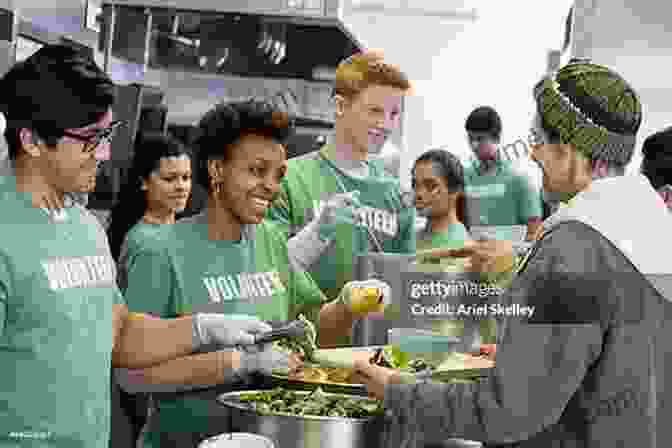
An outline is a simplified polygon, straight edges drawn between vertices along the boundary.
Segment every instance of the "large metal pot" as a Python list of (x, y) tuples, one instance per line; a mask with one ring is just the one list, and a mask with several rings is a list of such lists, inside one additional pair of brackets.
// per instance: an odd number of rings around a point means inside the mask
[[(244, 393), (254, 393), (255, 391), (225, 393), (218, 397), (218, 401), (231, 411), (231, 430), (263, 435), (272, 440), (276, 448), (382, 448), (385, 428), (384, 417), (362, 419), (354, 419), (326, 417), (276, 415), (261, 415), (240, 401), (240, 395)], [(324, 393), (329, 396), (339, 396), (363, 400), (366, 397), (356, 397), (345, 395)], [(311, 392), (296, 392), (307, 395)]]

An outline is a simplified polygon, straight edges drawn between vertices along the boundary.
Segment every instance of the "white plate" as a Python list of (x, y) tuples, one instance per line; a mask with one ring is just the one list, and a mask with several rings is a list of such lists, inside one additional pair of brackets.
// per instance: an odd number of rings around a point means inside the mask
[(275, 448), (271, 440), (260, 435), (248, 433), (227, 433), (209, 438), (199, 444), (198, 448)]

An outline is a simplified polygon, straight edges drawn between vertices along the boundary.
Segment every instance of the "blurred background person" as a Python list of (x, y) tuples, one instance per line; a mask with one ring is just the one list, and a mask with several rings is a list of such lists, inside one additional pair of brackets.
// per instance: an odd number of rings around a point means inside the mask
[(417, 236), (417, 250), (430, 249), (440, 247), (461, 248), (469, 238), (469, 234), (464, 224), (465, 214), (464, 187), (464, 177), (462, 164), (457, 157), (445, 150), (435, 149), (425, 153), (417, 159), (412, 170), (412, 186), (415, 197), (415, 205), (418, 215), (422, 216), (427, 218), (427, 225)]
[[(471, 238), (468, 231), (463, 223), (465, 211), (464, 189), (465, 184), (462, 164), (456, 156), (443, 149), (434, 149), (422, 154), (416, 161), (412, 170), (412, 186), (414, 191), (415, 205), (418, 215), (427, 218), (427, 225), (417, 234), (417, 247), (418, 251), (440, 248), (461, 249)], [(490, 319), (479, 322), (468, 321), (469, 325), (465, 325), (465, 319), (453, 320), (446, 319), (438, 322), (432, 326), (433, 330), (447, 336), (463, 337), (466, 344), (466, 350), (476, 352), (480, 350), (481, 342), (494, 343), (495, 335), (495, 321)], [(446, 258), (419, 261), (422, 270), (459, 272), (463, 270), (465, 258)]]
[(134, 251), (146, 237), (153, 237), (162, 224), (175, 224), (176, 215), (182, 212), (187, 206), (192, 188), (192, 164), (189, 150), (174, 138), (163, 134), (151, 133), (139, 135), (135, 142), (134, 154), (128, 180), (119, 195), (119, 199), (111, 213), (108, 235), (113, 256), (123, 268), (131, 260)]
[[(186, 148), (173, 138), (159, 133), (139, 134), (134, 143), (134, 154), (128, 180), (120, 193), (118, 201), (112, 211), (107, 232), (113, 256), (118, 265), (118, 282), (122, 293), (126, 288), (127, 273), (134, 263), (136, 254), (149, 238), (153, 238), (161, 226), (174, 224), (176, 214), (185, 208), (191, 189), (191, 179), (192, 173), (191, 160)], [(145, 394), (128, 394), (119, 386), (112, 375), (112, 406), (110, 448), (133, 447), (147, 419), (149, 395)]]
[[(476, 229), (486, 227), (483, 231), (490, 237), (501, 239), (530, 241), (535, 238), (541, 225), (543, 213), (541, 194), (526, 175), (516, 172), (509, 161), (504, 160), (498, 148), (502, 131), (502, 122), (500, 116), (492, 107), (482, 106), (472, 110), (465, 123), (465, 127), (469, 145), (475, 157), (473, 163), (465, 168), (466, 200), (466, 216), (467, 226), (473, 233)], [(526, 230), (520, 239), (509, 231), (514, 226), (523, 226)]]
[(649, 180), (654, 188), (659, 193), (669, 209), (672, 210), (672, 126), (653, 134), (646, 139), (642, 147), (643, 157), (641, 171)]

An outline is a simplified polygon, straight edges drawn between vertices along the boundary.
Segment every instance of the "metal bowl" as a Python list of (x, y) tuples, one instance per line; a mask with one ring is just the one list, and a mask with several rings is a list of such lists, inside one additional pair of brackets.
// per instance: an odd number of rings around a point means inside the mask
[[(258, 393), (263, 391), (240, 391), (223, 394), (218, 397), (218, 402), (229, 409), (231, 413), (231, 430), (259, 434), (271, 439), (277, 448), (373, 448), (382, 447), (385, 424), (383, 416), (357, 419), (349, 418), (310, 416), (301, 416), (286, 414), (260, 414), (245, 403), (241, 402), (240, 394)], [(358, 400), (364, 400), (368, 398), (349, 395), (325, 393), (326, 396), (348, 398)], [(307, 395), (312, 392), (294, 391), (301, 395)]]

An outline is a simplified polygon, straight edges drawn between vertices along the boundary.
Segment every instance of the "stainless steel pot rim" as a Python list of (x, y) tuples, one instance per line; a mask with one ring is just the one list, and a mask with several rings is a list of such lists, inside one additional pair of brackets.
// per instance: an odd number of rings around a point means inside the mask
[[(237, 400), (242, 394), (250, 394), (268, 392), (268, 390), (250, 390), (246, 391), (236, 391), (222, 394), (216, 398), (220, 404), (263, 417), (278, 417), (296, 420), (324, 421), (337, 422), (358, 423), (362, 424), (374, 421), (380, 418), (375, 416), (363, 418), (328, 417), (320, 416), (300, 416), (293, 414), (275, 412), (262, 414)], [(325, 396), (348, 398), (358, 400), (373, 400), (370, 398), (361, 396), (323, 392)], [(301, 395), (309, 395), (313, 391), (304, 391), (292, 390), (292, 392)]]

